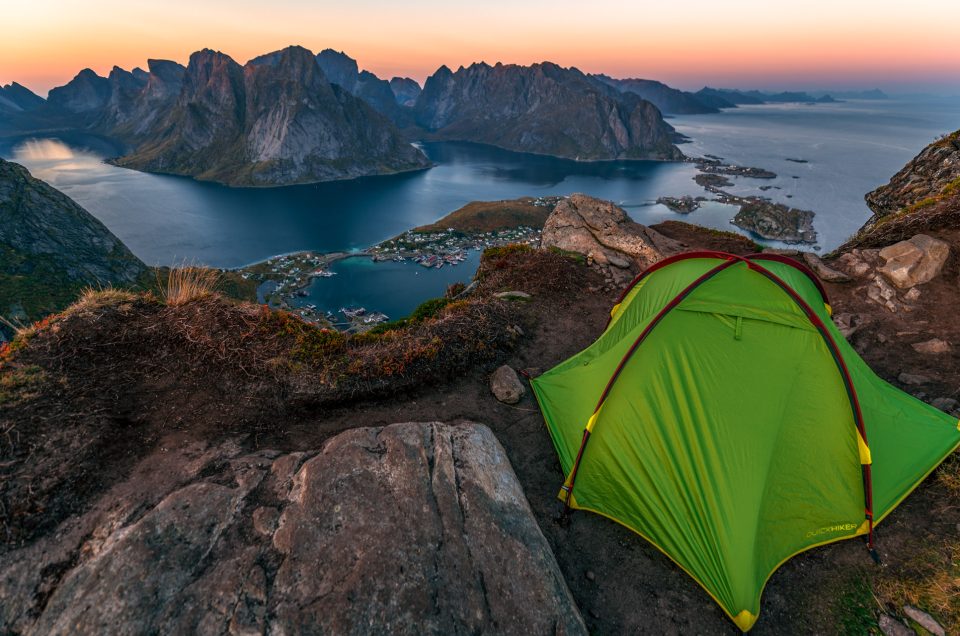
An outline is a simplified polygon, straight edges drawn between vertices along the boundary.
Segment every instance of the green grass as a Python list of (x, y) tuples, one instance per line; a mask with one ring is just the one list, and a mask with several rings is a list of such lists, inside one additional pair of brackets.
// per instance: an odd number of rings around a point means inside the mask
[(581, 253), (562, 249), (551, 245), (548, 249), (552, 252), (559, 255), (570, 259), (580, 264), (586, 264), (586, 256)]
[(860, 636), (864, 634), (879, 633), (879, 627), (877, 622), (876, 613), (877, 606), (869, 579), (865, 578), (855, 578), (851, 585), (837, 596), (835, 608), (836, 613), (838, 633), (847, 636)]

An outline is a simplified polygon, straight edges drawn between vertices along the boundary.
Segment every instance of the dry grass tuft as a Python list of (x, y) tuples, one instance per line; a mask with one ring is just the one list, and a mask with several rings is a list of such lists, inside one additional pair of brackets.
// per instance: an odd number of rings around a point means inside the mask
[(953, 499), (960, 499), (960, 452), (953, 454), (945, 460), (937, 470), (937, 481), (946, 488), (952, 500)]
[(168, 274), (166, 285), (159, 285), (166, 304), (172, 307), (181, 306), (194, 301), (208, 297), (213, 294), (220, 280), (220, 272), (214, 269), (190, 265), (171, 268)]
[(948, 539), (939, 545), (926, 547), (910, 564), (909, 572), (903, 572), (898, 575), (891, 575), (887, 573), (875, 580), (875, 593), (879, 603), (898, 608), (909, 604), (927, 611), (943, 626), (960, 625), (960, 542)]

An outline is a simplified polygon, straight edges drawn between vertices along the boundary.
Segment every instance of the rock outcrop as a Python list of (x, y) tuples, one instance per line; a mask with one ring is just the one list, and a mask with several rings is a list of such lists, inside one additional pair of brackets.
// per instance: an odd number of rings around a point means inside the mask
[(623, 209), (608, 201), (601, 200), (581, 194), (574, 194), (558, 202), (547, 220), (542, 233), (541, 247), (585, 254), (589, 263), (597, 268), (616, 285), (628, 281), (637, 273), (668, 255), (681, 251), (682, 247), (678, 242), (631, 220)]
[(949, 188), (960, 193), (960, 131), (957, 131), (929, 145), (890, 179), (889, 183), (874, 190), (865, 196), (868, 205), (875, 213), (868, 225), (875, 223), (882, 218), (911, 206), (922, 205), (939, 197)]
[(18, 164), (0, 159), (0, 315), (15, 321), (28, 322), (60, 309), (74, 300), (78, 292), (87, 286), (102, 287), (130, 285), (146, 272), (146, 266), (129, 251), (102, 223), (60, 191), (31, 176), (27, 169)]
[(282, 454), (266, 450), (244, 455), (234, 441), (208, 448), (198, 441), (150, 455), (82, 515), (70, 518), (49, 536), (0, 556), (0, 631), (39, 634), (161, 633), (256, 634), (487, 633), (586, 634), (585, 627), (547, 542), (536, 523), (502, 447), (487, 427), (466, 422), (455, 425), (410, 423), (350, 430), (332, 439), (319, 451)]
[(886, 247), (879, 251), (879, 255), (886, 263), (877, 270), (900, 289), (907, 289), (930, 281), (940, 273), (950, 253), (950, 245), (944, 241), (920, 234), (908, 239)]
[(852, 280), (850, 276), (825, 264), (821, 258), (812, 252), (805, 252), (802, 257), (812, 271), (822, 280), (827, 282), (842, 283), (850, 282)]
[(528, 66), (476, 63), (453, 72), (444, 65), (428, 78), (414, 106), (415, 121), (434, 138), (484, 143), (512, 150), (583, 160), (640, 159), (679, 160), (683, 155), (673, 144), (675, 133), (654, 105), (631, 93), (622, 93), (588, 77), (576, 69), (545, 62)]
[(177, 98), (167, 114), (154, 124), (134, 153), (116, 160), (117, 165), (153, 172), (178, 174), (235, 185), (280, 185), (338, 179), (419, 169), (430, 166), (424, 154), (401, 138), (395, 127), (359, 98), (337, 85), (330, 84), (311, 52), (301, 47), (291, 47), (256, 58), (242, 67), (225, 54), (205, 49), (192, 55)]

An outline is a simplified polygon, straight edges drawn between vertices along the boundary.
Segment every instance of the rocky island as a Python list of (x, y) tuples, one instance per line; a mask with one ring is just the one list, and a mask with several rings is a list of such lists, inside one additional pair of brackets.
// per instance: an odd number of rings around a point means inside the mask
[[(731, 223), (764, 239), (781, 241), (790, 244), (814, 244), (818, 239), (813, 225), (815, 212), (795, 208), (771, 201), (766, 197), (734, 195), (722, 189), (735, 184), (728, 177), (733, 176), (760, 179), (773, 179), (778, 176), (769, 170), (726, 163), (719, 157), (710, 155), (688, 160), (696, 164), (700, 172), (694, 176), (694, 181), (708, 191), (716, 195), (715, 201), (740, 207)], [(686, 214), (693, 212), (699, 207), (699, 203), (706, 198), (680, 197), (661, 197), (657, 202), (665, 205), (675, 212)], [(764, 191), (779, 187), (765, 184), (759, 188)]]

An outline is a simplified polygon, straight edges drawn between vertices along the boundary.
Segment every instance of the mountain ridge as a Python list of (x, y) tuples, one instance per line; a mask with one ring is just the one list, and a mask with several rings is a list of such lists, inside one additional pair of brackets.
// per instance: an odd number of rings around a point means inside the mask
[(679, 160), (684, 156), (673, 144), (677, 136), (654, 105), (630, 93), (622, 93), (588, 77), (576, 68), (564, 68), (549, 61), (528, 66), (478, 63), (452, 71), (444, 65), (428, 78), (413, 108), (415, 121), (432, 139), (468, 141), (488, 144), (511, 150), (582, 160), (638, 159)]

